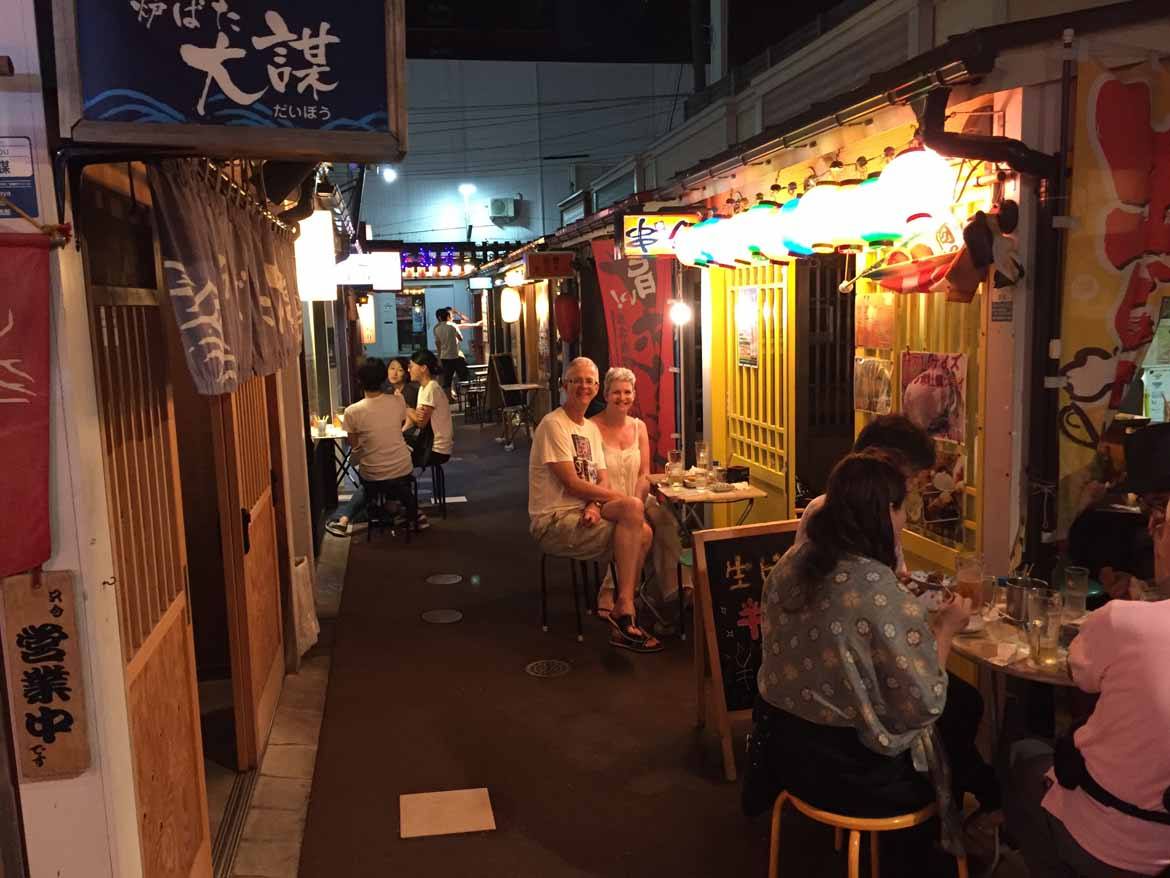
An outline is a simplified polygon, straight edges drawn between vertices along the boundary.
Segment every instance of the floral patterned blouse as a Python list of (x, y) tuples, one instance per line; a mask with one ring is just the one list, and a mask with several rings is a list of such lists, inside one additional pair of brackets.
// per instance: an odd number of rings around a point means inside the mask
[(939, 662), (936, 640), (927, 622), (924, 607), (885, 564), (864, 557), (844, 558), (818, 588), (810, 604), (794, 611), (788, 608), (801, 601), (795, 565), (804, 549), (792, 552), (773, 569), (764, 586), (763, 658), (758, 677), (758, 692), (772, 705), (813, 723), (855, 728), (863, 745), (880, 754), (894, 756), (909, 750), (941, 714), (946, 700), (947, 676)]

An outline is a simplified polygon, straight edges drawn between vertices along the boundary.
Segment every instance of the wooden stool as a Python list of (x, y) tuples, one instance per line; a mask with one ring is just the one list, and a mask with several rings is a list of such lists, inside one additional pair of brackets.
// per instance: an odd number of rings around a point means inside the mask
[[(870, 835), (871, 878), (879, 878), (880, 865), (879, 854), (879, 832), (905, 829), (922, 824), (934, 817), (938, 807), (933, 803), (916, 812), (884, 818), (862, 818), (839, 815), (816, 808), (785, 792), (779, 795), (773, 809), (769, 861), (769, 878), (778, 878), (779, 860), (779, 843), (781, 812), (786, 802), (790, 803), (799, 811), (812, 820), (835, 827), (835, 849), (840, 850), (843, 831), (849, 830), (848, 873), (849, 878), (859, 878), (860, 860), (860, 834), (867, 831)], [(958, 878), (969, 878), (966, 857), (958, 857), (957, 862)]]

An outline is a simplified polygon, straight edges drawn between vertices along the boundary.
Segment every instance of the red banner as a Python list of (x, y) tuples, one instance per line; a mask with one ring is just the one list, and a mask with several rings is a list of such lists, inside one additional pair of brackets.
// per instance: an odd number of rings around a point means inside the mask
[(51, 549), (49, 522), (49, 356), (50, 322), (49, 237), (41, 234), (0, 234), (0, 343), (0, 446), (5, 450), (0, 469), (0, 535), (0, 578), (39, 566), (48, 559)]
[(666, 318), (666, 304), (672, 293), (672, 260), (635, 258), (615, 260), (613, 241), (599, 238), (592, 245), (606, 318), (610, 365), (627, 367), (636, 375), (636, 396), (633, 413), (644, 421), (648, 432), (655, 470), (661, 470), (669, 451), (675, 447), (672, 435), (675, 424), (675, 388), (673, 378), (673, 347), (671, 329)]

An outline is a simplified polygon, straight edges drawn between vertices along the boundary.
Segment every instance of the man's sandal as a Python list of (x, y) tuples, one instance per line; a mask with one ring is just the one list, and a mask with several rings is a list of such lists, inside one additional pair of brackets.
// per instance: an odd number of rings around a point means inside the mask
[(610, 641), (612, 646), (642, 653), (654, 653), (662, 650), (663, 646), (660, 641), (638, 628), (632, 615), (617, 616), (612, 614), (607, 618), (613, 630)]

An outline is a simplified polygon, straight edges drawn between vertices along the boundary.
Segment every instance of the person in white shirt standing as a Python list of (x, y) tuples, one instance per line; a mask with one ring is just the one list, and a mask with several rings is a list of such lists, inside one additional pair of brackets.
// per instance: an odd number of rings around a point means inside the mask
[[(356, 462), (363, 496), (351, 498), (350, 510), (354, 511), (364, 507), (364, 495), (368, 493), (368, 483), (390, 481), (409, 476), (413, 469), (410, 451), (403, 436), (403, 424), (406, 417), (406, 406), (402, 395), (382, 392), (387, 378), (387, 368), (380, 360), (370, 359), (357, 370), (357, 379), (363, 391), (363, 399), (345, 408), (343, 420), (352, 452), (351, 459)], [(341, 536), (348, 534), (349, 515), (343, 515), (327, 526), (331, 533)]]
[[(460, 328), (452, 319), (453, 308), (441, 308), (436, 311), (437, 322), (433, 330), (437, 355), (442, 367), (441, 376), (443, 389), (449, 391), (453, 380), (457, 377), (462, 381), (469, 381), (470, 373), (460, 348), (463, 338)], [(464, 320), (461, 325), (465, 328), (480, 327), (482, 323), (469, 323)]]
[(534, 433), (529, 462), (529, 500), (530, 532), (544, 553), (583, 560), (594, 559), (612, 551), (617, 569), (617, 592), (613, 608), (608, 615), (613, 646), (643, 653), (661, 651), (662, 643), (638, 627), (635, 618), (635, 588), (654, 536), (645, 520), (643, 503), (637, 496), (627, 496), (609, 484), (603, 440), (597, 425), (584, 416), (599, 387), (597, 365), (585, 357), (571, 361), (564, 378), (565, 403), (544, 417)]

